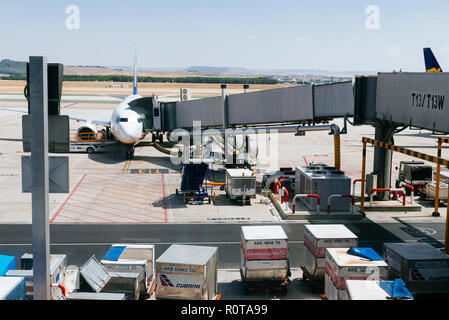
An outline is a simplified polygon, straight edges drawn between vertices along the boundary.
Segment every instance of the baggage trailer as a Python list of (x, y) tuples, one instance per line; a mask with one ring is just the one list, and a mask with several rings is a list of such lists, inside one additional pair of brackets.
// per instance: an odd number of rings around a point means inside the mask
[(303, 265), (300, 266), (303, 272), (303, 280), (309, 282), (312, 286), (312, 291), (324, 292), (324, 280), (326, 265), (326, 248), (345, 248), (356, 247), (358, 244), (358, 237), (342, 224), (319, 224), (317, 225), (305, 225), (304, 232), (304, 236)]
[(267, 292), (274, 291), (281, 291), (281, 293), (286, 294), (288, 285), (290, 284), (290, 279), (291, 273), (288, 258), (288, 238), (285, 232), (281, 226), (243, 226), (241, 229), (241, 264), (240, 273), (243, 286), (246, 294), (252, 291), (262, 290)]
[(250, 205), (251, 198), (256, 198), (256, 178), (250, 170), (246, 169), (226, 169), (226, 178), (224, 188), (228, 197), (232, 200), (242, 201), (242, 205)]

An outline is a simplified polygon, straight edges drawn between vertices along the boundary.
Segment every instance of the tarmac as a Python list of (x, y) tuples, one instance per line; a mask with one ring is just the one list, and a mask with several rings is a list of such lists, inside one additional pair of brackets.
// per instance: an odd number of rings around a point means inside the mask
[[(70, 192), (66, 194), (49, 194), (50, 225), (138, 225), (237, 224), (267, 223), (287, 225), (310, 223), (311, 212), (300, 206), (294, 219), (285, 219), (270, 201), (259, 193), (250, 206), (242, 206), (229, 200), (223, 191), (217, 187), (213, 189), (216, 199), (215, 204), (185, 204), (181, 196), (175, 194), (180, 185), (179, 165), (173, 163), (169, 156), (151, 147), (137, 147), (133, 160), (127, 160), (123, 151), (113, 148), (108, 152), (89, 155), (84, 153), (55, 154), (51, 156), (68, 156), (70, 169)], [(31, 194), (22, 193), (21, 158), (25, 153), (22, 148), (21, 113), (3, 110), (7, 108), (26, 109), (26, 103), (18, 99), (0, 100), (0, 225), (31, 225)], [(313, 132), (302, 136), (286, 133), (271, 136), (278, 144), (276, 152), (268, 156), (259, 168), (270, 172), (273, 168), (303, 166), (313, 161), (324, 162), (332, 166), (334, 162), (333, 138), (326, 132)], [(414, 204), (422, 207), (420, 211), (367, 210), (365, 218), (359, 217), (357, 224), (383, 224), (400, 225), (404, 223), (417, 224), (442, 225), (446, 220), (446, 204), (440, 204), (438, 217), (433, 217), (433, 202), (423, 202), (416, 198)], [(374, 138), (374, 126), (352, 126), (348, 124), (348, 133), (341, 136), (341, 156), (342, 170), (353, 179), (361, 179), (362, 137)], [(116, 100), (102, 101), (73, 100), (68, 99), (62, 103), (61, 114), (108, 120), (117, 104)], [(437, 137), (429, 132), (406, 129), (395, 136), (395, 144), (428, 154), (437, 155)], [(282, 297), (263, 293), (248, 297), (240, 289), (238, 269), (232, 267), (219, 269), (219, 288), (224, 298), (241, 299), (277, 299)], [(311, 293), (310, 288), (298, 280), (294, 280), (289, 289), (288, 299), (319, 299), (318, 295)], [(315, 219), (313, 223), (350, 223), (352, 219), (325, 213), (322, 218)], [(404, 154), (393, 153), (392, 183), (396, 179), (400, 160), (414, 160)], [(374, 148), (369, 146), (367, 150), (367, 174), (372, 170)], [(301, 279), (302, 274), (300, 268), (293, 268), (293, 279)], [(443, 147), (442, 158), (449, 159), (449, 147)], [(71, 130), (75, 131), (80, 123), (71, 120)], [(343, 121), (338, 119), (333, 122), (343, 128)], [(355, 188), (355, 194), (360, 194), (360, 183)], [(260, 172), (257, 176), (258, 184), (263, 179)], [(0, 244), (0, 254), (4, 247)]]

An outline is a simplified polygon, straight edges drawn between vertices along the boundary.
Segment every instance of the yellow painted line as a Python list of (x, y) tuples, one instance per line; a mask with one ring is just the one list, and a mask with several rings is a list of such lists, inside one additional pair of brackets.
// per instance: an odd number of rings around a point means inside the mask
[(124, 170), (123, 170), (122, 174), (124, 174), (128, 173), (128, 169), (130, 165), (130, 162), (132, 161), (128, 160), (127, 159), (125, 166)]

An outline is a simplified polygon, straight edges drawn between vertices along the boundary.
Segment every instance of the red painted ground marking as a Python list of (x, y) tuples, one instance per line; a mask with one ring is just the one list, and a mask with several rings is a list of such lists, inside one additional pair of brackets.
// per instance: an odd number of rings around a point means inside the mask
[[(153, 183), (145, 184), (138, 184), (133, 181), (129, 183), (123, 183), (119, 184), (115, 183), (116, 186), (125, 187), (135, 186), (139, 186), (145, 188), (150, 188), (155, 185)], [(111, 181), (116, 179), (112, 179), (108, 180), (106, 179), (102, 181), (99, 181), (105, 183), (110, 183)], [(96, 181), (97, 183), (99, 182), (97, 181)], [(96, 182), (91, 182), (94, 183)]]
[[(120, 205), (124, 207), (125, 208), (120, 209), (115, 206), (109, 206), (103, 203), (99, 204), (100, 206), (109, 208), (128, 212), (132, 214), (141, 215), (145, 217), (151, 218), (162, 219), (160, 218), (147, 215), (144, 213), (150, 214), (154, 213), (157, 214), (161, 214), (163, 210), (159, 211), (153, 210), (145, 208), (133, 207), (134, 208), (140, 210), (145, 210), (148, 212), (140, 212), (138, 213), (134, 211), (129, 210), (130, 206), (126, 204), (109, 201), (111, 203)], [(71, 199), (73, 200), (82, 203), (87, 204), (84, 201), (76, 199)], [(92, 205), (96, 204), (90, 203), (88, 204)], [(81, 197), (85, 198), (84, 196)]]
[(76, 211), (68, 208), (65, 208), (65, 211), (72, 212), (79, 215), (88, 216), (96, 219), (101, 220), (112, 222), (116, 222), (116, 221), (104, 218), (99, 217), (97, 216), (91, 215), (83, 211), (83, 212)]
[(66, 204), (76, 190), (80, 185), (84, 179), (87, 175), (87, 173), (85, 173), (78, 183), (69, 195), (65, 200), (61, 207), (60, 207), (56, 213), (50, 221), (50, 223), (52, 223), (56, 217), (61, 211), (62, 209)]
[(86, 221), (79, 219), (71, 217), (65, 216), (67, 215), (59, 214), (59, 216), (57, 217), (62, 218), (60, 217), (73, 220), (77, 222), (83, 223), (87, 223), (89, 221)]
[[(106, 211), (95, 208), (84, 207), (77, 204), (70, 203), (72, 204), (69, 205), (83, 209), (92, 211), (96, 211), (104, 214), (109, 215), (115, 216), (120, 218), (124, 218), (135, 221), (140, 222), (144, 222), (144, 221), (128, 217), (120, 215)], [(84, 215), (84, 212), (83, 213)]]
[(305, 156), (303, 156), (303, 159), (307, 167), (308, 166), (309, 166)]
[(161, 174), (162, 185), (163, 197), (164, 201), (163, 199), (164, 207), (163, 205), (164, 211), (164, 215), (165, 217), (164, 222), (166, 223), (168, 222), (167, 215), (166, 201), (165, 196), (166, 198), (165, 187), (164, 174)]
[[(123, 204), (122, 202), (113, 202), (109, 200), (109, 198), (122, 200), (128, 202), (135, 204), (141, 204), (147, 206), (149, 201), (148, 200), (153, 200), (151, 199), (143, 199), (147, 201), (148, 202), (137, 202), (131, 199), (118, 197), (113, 193), (111, 194), (107, 194), (96, 197), (91, 197), (83, 195), (80, 197), (96, 200), (101, 200), (103, 199), (112, 203)], [(78, 193), (83, 193), (89, 195), (96, 195), (91, 192), (80, 190), (78, 190)], [(144, 209), (142, 208), (138, 207), (135, 208), (142, 209)], [(145, 209), (147, 209), (148, 208), (144, 208)]]
[[(130, 196), (128, 197), (134, 198), (141, 199), (145, 201), (152, 200), (151, 198), (147, 197), (140, 197), (135, 194), (141, 194), (143, 195), (148, 193), (146, 192), (139, 192), (124, 190), (116, 188), (113, 188), (109, 186), (88, 186), (90, 187), (82, 186), (86, 189), (103, 191), (98, 193), (118, 194), (125, 196)], [(77, 191), (81, 191), (81, 187), (80, 189)], [(94, 192), (89, 192), (92, 193)]]
[[(95, 189), (95, 191), (100, 191), (96, 193), (92, 192), (92, 187), (89, 192), (81, 189), (78, 190), (78, 193), (90, 194), (91, 195), (98, 196), (96, 199), (102, 200), (100, 199), (105, 198), (110, 198), (110, 197), (119, 199), (137, 204), (148, 205), (148, 202), (158, 201), (158, 198), (144, 198), (138, 197), (134, 195), (126, 194), (122, 193), (114, 192), (109, 189), (105, 190), (106, 189)], [(144, 200), (146, 202), (137, 202), (132, 199), (136, 198)], [(126, 198), (116, 197), (116, 195), (127, 196), (131, 197), (130, 198)]]

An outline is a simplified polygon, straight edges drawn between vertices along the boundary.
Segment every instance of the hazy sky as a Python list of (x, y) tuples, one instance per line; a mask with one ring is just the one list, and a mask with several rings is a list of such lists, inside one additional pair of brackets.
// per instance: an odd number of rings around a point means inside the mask
[[(412, 1), (408, 0), (380, 1), (340, 0), (317, 1), (287, 0), (228, 0), (224, 1), (208, 0), (129, 0), (125, 1), (101, 0), (80, 1), (50, 0), (0, 0), (0, 57), (25, 61), (31, 55), (46, 55), (49, 62), (59, 62), (69, 65), (131, 65), (133, 60), (133, 48), (137, 48), (139, 67), (186, 67), (195, 65), (228, 66), (264, 69), (322, 69), (338, 71), (355, 70), (389, 71), (393, 70), (414, 71), (424, 71), (422, 47), (431, 46), (443, 69), (449, 69), (449, 0)], [(76, 5), (79, 9), (79, 29), (67, 29), (66, 20), (71, 15), (65, 13), (68, 5)], [(378, 29), (366, 28), (367, 19), (373, 27), (373, 15), (366, 12), (367, 6), (375, 5), (379, 10)]]

